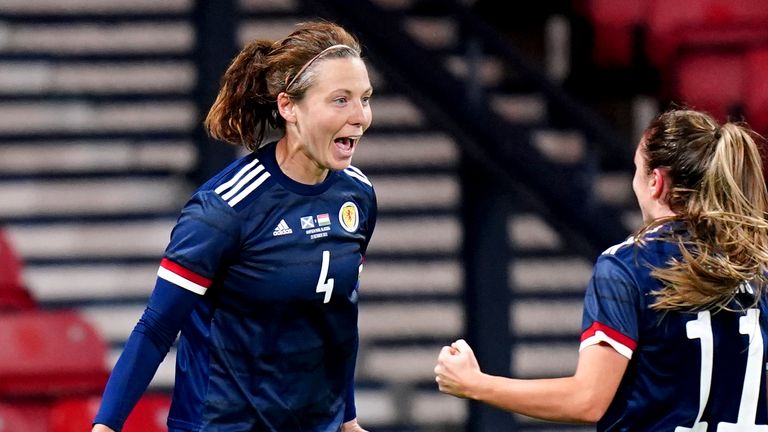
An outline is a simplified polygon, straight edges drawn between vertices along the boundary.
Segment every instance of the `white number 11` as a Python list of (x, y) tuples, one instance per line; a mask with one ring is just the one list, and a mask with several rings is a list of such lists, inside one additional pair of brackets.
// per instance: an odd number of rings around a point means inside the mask
[[(739, 319), (739, 333), (749, 336), (749, 343), (747, 361), (738, 415), (736, 423), (719, 422), (717, 426), (717, 432), (768, 432), (768, 425), (755, 425), (762, 371), (762, 364), (764, 343), (759, 324), (760, 311), (756, 309), (749, 309), (746, 314)], [(701, 355), (701, 365), (699, 411), (695, 422), (692, 428), (678, 426), (674, 432), (706, 432), (708, 426), (706, 422), (700, 422), (709, 397), (713, 366), (714, 346), (710, 312), (704, 311), (698, 313), (697, 319), (689, 321), (686, 325), (688, 339), (700, 339)]]
[(316, 287), (316, 293), (324, 293), (324, 303), (328, 303), (330, 300), (334, 286), (334, 279), (332, 278), (327, 279), (330, 262), (330, 251), (325, 250), (327, 251), (323, 251), (322, 259), (321, 270), (318, 281)]

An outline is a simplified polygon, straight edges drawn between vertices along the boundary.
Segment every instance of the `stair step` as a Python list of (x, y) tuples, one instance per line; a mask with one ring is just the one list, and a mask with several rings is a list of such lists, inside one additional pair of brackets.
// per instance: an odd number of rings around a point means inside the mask
[(459, 39), (458, 32), (458, 23), (454, 18), (438, 17), (409, 17), (404, 20), (403, 24), (407, 32), (425, 48), (442, 50), (453, 49), (457, 44)]
[(0, 175), (26, 175), (80, 173), (127, 172), (160, 170), (178, 173), (190, 172), (197, 162), (197, 150), (191, 141), (177, 141), (121, 140), (99, 140), (79, 139), (70, 141), (26, 142), (14, 142), (0, 144)]
[(369, 254), (382, 253), (389, 254), (406, 252), (424, 254), (459, 253), (462, 239), (460, 222), (456, 216), (442, 216), (432, 217), (413, 216), (378, 220), (375, 233), (368, 250)]
[(238, 27), (236, 39), (241, 47), (252, 41), (261, 39), (274, 41), (284, 38), (295, 30), (298, 22), (309, 20), (307, 18), (299, 17), (295, 17), (278, 18), (242, 19)]
[(435, 209), (456, 210), (460, 200), (460, 187), (455, 176), (422, 174), (418, 175), (399, 177), (370, 176), (376, 190), (377, 199), (380, 210), (408, 210)]
[(515, 249), (520, 251), (533, 250), (560, 250), (562, 247), (562, 240), (555, 230), (550, 227), (543, 219), (535, 214), (519, 214), (509, 217), (507, 225), (507, 231), (510, 245)]
[(187, 61), (165, 61), (159, 60), (151, 63), (134, 61), (112, 62), (92, 62), (8, 61), (0, 62), (0, 93), (34, 95), (55, 93), (60, 94), (76, 94), (89, 93), (93, 94), (138, 92), (143, 93), (173, 93), (191, 92), (196, 82), (196, 72), (193, 64)]
[[(434, 382), (434, 375), (433, 371), (441, 346), (436, 345), (432, 346), (406, 347), (379, 347), (375, 346), (361, 347), (359, 363), (361, 367), (358, 372), (359, 379), (373, 379), (393, 383), (414, 383)], [(446, 343), (451, 342), (455, 337), (446, 338)]]
[(510, 287), (513, 291), (522, 293), (537, 292), (565, 292), (570, 291), (583, 292), (591, 276), (593, 264), (582, 257), (564, 257), (543, 259), (531, 258), (519, 258), (513, 261), (510, 266)]
[(518, 300), (513, 302), (510, 308), (510, 326), (515, 336), (567, 335), (578, 334), (580, 330), (583, 308), (583, 300), (554, 300), (550, 301), (534, 300)]
[(297, 0), (240, 0), (237, 2), (241, 11), (265, 13), (275, 12), (298, 12), (300, 8), (300, 2)]
[(161, 22), (91, 23), (40, 24), (36, 23), (16, 23), (3, 25), (4, 42), (0, 47), (0, 53), (22, 52), (28, 55), (38, 53), (57, 54), (84, 54), (147, 53), (189, 53), (194, 48), (195, 40), (194, 30), (191, 23), (174, 20), (166, 20)]
[(386, 389), (374, 390), (355, 388), (355, 399), (356, 411), (361, 421), (363, 425), (379, 426), (394, 423), (397, 419), (397, 407), (393, 395)]
[(485, 55), (480, 59), (479, 64), (475, 66), (478, 70), (470, 78), (471, 69), (466, 57), (459, 55), (448, 55), (444, 61), (445, 66), (450, 73), (457, 79), (462, 81), (477, 80), (482, 87), (498, 87), (506, 78), (508, 73), (503, 63), (499, 58)]
[(175, 102), (103, 103), (75, 102), (42, 102), (38, 103), (26, 102), (0, 103), (0, 117), (5, 120), (0, 125), (0, 134), (27, 134), (61, 132), (79, 133), (108, 132), (112, 133), (166, 131), (190, 131), (195, 127), (198, 119), (193, 102), (180, 101)]
[(463, 268), (459, 262), (455, 260), (426, 261), (416, 262), (411, 261), (397, 262), (376, 259), (367, 262), (361, 275), (361, 297), (369, 294), (381, 296), (393, 295), (399, 296), (408, 295), (412, 296), (437, 294), (450, 295), (460, 295), (463, 283)]
[(435, 384), (433, 391), (417, 391), (412, 395), (410, 411), (414, 422), (418, 425), (425, 426), (434, 425), (443, 427), (434, 430), (446, 431), (446, 425), (463, 426), (469, 414), (469, 404), (467, 400), (448, 396), (440, 393), (436, 391), (437, 385)]
[(533, 343), (518, 344), (514, 346), (512, 354), (511, 374), (516, 377), (525, 378), (552, 377), (573, 375), (578, 358), (579, 344), (578, 334), (576, 332), (573, 343), (553, 343), (549, 342), (533, 344)]
[(0, 209), (0, 218), (27, 216), (51, 215), (108, 214), (133, 214), (145, 212), (160, 212), (171, 211), (179, 207), (178, 197), (188, 196), (190, 192), (186, 181), (172, 178), (124, 179), (114, 179), (31, 181), (8, 181), (0, 182), (0, 202), (5, 203)]
[(194, 0), (166, 0), (159, 2), (155, 0), (71, 0), (64, 2), (57, 0), (37, 0), (33, 1), (23, 0), (4, 0), (0, 8), (1, 12), (10, 14), (15, 13), (32, 14), (36, 13), (49, 14), (76, 15), (85, 13), (92, 14), (117, 14), (129, 12), (134, 13), (138, 11), (145, 13), (172, 12), (181, 12), (191, 10)]
[(52, 259), (98, 257), (108, 256), (113, 258), (141, 256), (146, 257), (160, 257), (168, 242), (170, 231), (176, 219), (160, 219), (162, 220), (96, 223), (92, 222), (86, 224), (76, 223), (54, 223), (40, 226), (32, 225), (9, 225), (6, 229), (12, 242), (23, 259)]
[(388, 303), (360, 302), (359, 326), (361, 338), (370, 341), (377, 338), (398, 339), (403, 339), (423, 337), (440, 337), (449, 338), (461, 333), (464, 325), (464, 318), (463, 307), (457, 302), (424, 302), (415, 300), (407, 303)]
[(564, 164), (574, 164), (583, 160), (586, 152), (586, 142), (584, 136), (580, 132), (567, 130), (563, 131), (559, 130), (547, 130), (536, 130), (533, 135), (533, 144), (543, 155), (555, 163)]
[(157, 263), (147, 264), (107, 264), (53, 265), (27, 265), (24, 272), (24, 279), (25, 283), (32, 293), (34, 298), (44, 304), (63, 302), (69, 303), (80, 301), (134, 299), (141, 299), (146, 302), (155, 283), (160, 256), (157, 256)]
[(374, 167), (381, 167), (389, 169), (398, 168), (422, 168), (426, 169), (445, 168), (458, 168), (460, 154), (456, 144), (449, 136), (439, 133), (405, 134), (381, 134), (376, 132), (374, 125), (362, 140), (354, 156), (353, 164), (364, 170)]
[(597, 177), (594, 185), (596, 195), (601, 201), (616, 207), (636, 206), (636, 199), (632, 187), (632, 183), (633, 173), (627, 172), (603, 172)]
[(499, 93), (492, 95), (491, 105), (495, 113), (512, 123), (530, 123), (539, 124), (545, 121), (547, 114), (547, 107), (544, 98), (538, 95), (502, 94)]

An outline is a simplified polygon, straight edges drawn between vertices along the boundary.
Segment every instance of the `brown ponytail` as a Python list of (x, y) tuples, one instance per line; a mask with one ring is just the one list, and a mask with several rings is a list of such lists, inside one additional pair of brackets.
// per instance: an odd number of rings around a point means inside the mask
[(272, 128), (278, 127), (278, 118), (275, 114), (276, 110), (276, 103), (274, 99), (270, 100), (265, 78), (267, 65), (266, 58), (272, 45), (271, 41), (257, 40), (247, 45), (236, 57), (223, 76), (220, 91), (205, 120), (205, 125), (211, 137), (250, 148), (263, 140), (268, 126)]

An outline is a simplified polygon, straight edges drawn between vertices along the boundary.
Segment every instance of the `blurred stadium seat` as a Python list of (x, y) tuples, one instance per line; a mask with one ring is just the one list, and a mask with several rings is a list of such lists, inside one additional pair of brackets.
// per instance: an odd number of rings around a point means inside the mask
[(48, 431), (46, 427), (31, 420), (30, 413), (21, 408), (7, 404), (0, 404), (0, 432), (46, 432)]
[[(90, 397), (88, 398), (64, 398), (56, 402), (51, 409), (50, 418), (50, 427), (49, 432), (81, 432), (90, 430), (92, 421), (98, 409), (100, 397)], [(163, 394), (146, 394), (139, 401), (124, 425), (122, 432), (158, 432), (167, 431), (166, 422), (170, 405), (170, 396)]]
[(22, 276), (22, 262), (16, 253), (12, 245), (5, 234), (4, 230), (0, 229), (0, 312), (18, 310), (31, 309), (36, 307), (36, 303), (24, 284)]
[(24, 311), (15, 314), (0, 315), (0, 345), (3, 349), (0, 359), (0, 397), (6, 400), (21, 399), (43, 399), (74, 394), (97, 394), (102, 391), (108, 375), (106, 364), (106, 347), (104, 341), (91, 325), (75, 312), (63, 311)]
[(680, 0), (673, 2), (666, 0), (651, 0), (648, 9), (646, 49), (647, 55), (659, 68), (664, 69), (674, 60), (677, 53), (687, 48), (724, 47), (741, 47), (768, 42), (768, 28), (765, 24), (768, 19), (768, 11), (763, 0)]
[(647, 1), (643, 0), (589, 0), (586, 6), (588, 15), (592, 23), (594, 32), (593, 59), (599, 66), (609, 67), (613, 66), (628, 67), (632, 64), (635, 43), (636, 29), (644, 25)]
[(755, 49), (747, 53), (745, 57), (745, 90), (744, 105), (746, 117), (753, 128), (764, 135), (768, 134), (768, 44), (761, 48)]
[(674, 97), (679, 101), (683, 102), (693, 108), (704, 110), (717, 117), (720, 122), (726, 120), (730, 114), (739, 111), (743, 100), (744, 78), (743, 56), (739, 53), (715, 52), (704, 51), (679, 56), (675, 62), (674, 91)]

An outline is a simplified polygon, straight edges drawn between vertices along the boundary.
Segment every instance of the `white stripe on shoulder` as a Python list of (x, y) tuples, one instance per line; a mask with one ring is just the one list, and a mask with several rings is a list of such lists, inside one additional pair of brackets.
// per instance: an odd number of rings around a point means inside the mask
[(246, 175), (234, 186), (222, 195), (222, 199), (227, 200), (227, 201), (237, 194), (255, 177), (261, 172), (265, 170), (265, 167), (262, 165), (258, 165)]
[(220, 194), (228, 189), (238, 182), (238, 181), (256, 165), (259, 163), (259, 159), (254, 159), (254, 160), (239, 170), (236, 175), (226, 182), (218, 186), (215, 190), (216, 194)]
[(265, 172), (243, 190), (235, 196), (227, 201), (230, 206), (233, 207), (241, 201), (262, 184), (270, 176), (270, 172)]
[(357, 168), (352, 166), (350, 166), (344, 170), (345, 173), (351, 177), (355, 178), (364, 183), (370, 186), (372, 186), (372, 184), (368, 178)]
[(623, 242), (610, 247), (603, 252), (602, 255), (613, 255), (617, 253), (619, 249), (630, 244), (634, 243), (635, 239), (634, 236), (630, 236), (624, 241)]

